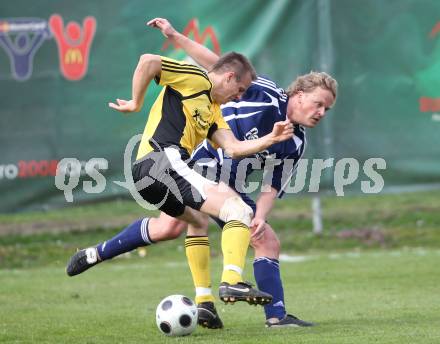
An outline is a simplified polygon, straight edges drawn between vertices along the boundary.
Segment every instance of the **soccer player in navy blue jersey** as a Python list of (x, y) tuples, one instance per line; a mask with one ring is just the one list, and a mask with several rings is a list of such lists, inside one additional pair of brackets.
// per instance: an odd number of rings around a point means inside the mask
[[(289, 119), (294, 125), (294, 137), (290, 140), (276, 144), (255, 155), (253, 162), (248, 159), (240, 160), (233, 160), (224, 155), (222, 150), (213, 148), (206, 139), (193, 154), (193, 160), (204, 161), (200, 164), (213, 166), (212, 160), (219, 171), (216, 176), (221, 178), (221, 166), (227, 166), (228, 173), (222, 173), (227, 176), (226, 182), (240, 194), (242, 198), (254, 211), (254, 217), (251, 224), (253, 231), (251, 243), (255, 251), (254, 270), (255, 279), (259, 288), (273, 296), (273, 300), (269, 305), (265, 305), (266, 323), (267, 327), (296, 326), (308, 326), (313, 325), (286, 313), (283, 289), (279, 267), (280, 241), (266, 219), (273, 206), (275, 199), (282, 197), (284, 188), (289, 184), (299, 160), (304, 153), (306, 142), (305, 127), (314, 128), (335, 102), (337, 93), (337, 82), (327, 74), (313, 72), (296, 79), (285, 92), (271, 80), (260, 76), (254, 81), (241, 98), (222, 105), (222, 114), (237, 138), (241, 140), (253, 140), (270, 132), (275, 123)], [(152, 19), (148, 24), (159, 29), (168, 40), (180, 47), (199, 64), (208, 71), (219, 57), (208, 49), (177, 32), (165, 18)], [(271, 176), (264, 178), (265, 192), (261, 192), (255, 202), (249, 198), (241, 187), (246, 184), (247, 177), (255, 168), (264, 169), (266, 166)], [(194, 258), (194, 254), (189, 254), (187, 245), (187, 254), (196, 287), (196, 298), (210, 292), (210, 288), (202, 288), (201, 283), (204, 279), (197, 276), (203, 257)], [(202, 238), (207, 240), (207, 234), (196, 230), (189, 226), (186, 242), (195, 241), (190, 248), (194, 250), (197, 242), (203, 246)], [(209, 254), (205, 252), (205, 261)], [(216, 220), (221, 225), (221, 221)]]
[[(217, 176), (237, 191), (241, 197), (255, 212), (251, 224), (252, 233), (251, 242), (255, 252), (254, 275), (259, 289), (273, 295), (273, 301), (265, 307), (267, 327), (312, 326), (312, 324), (287, 313), (279, 267), (280, 242), (274, 231), (266, 221), (276, 199), (282, 196), (284, 188), (289, 184), (299, 160), (304, 152), (306, 142), (305, 135), (305, 127), (312, 128), (324, 117), (327, 110), (332, 107), (336, 99), (337, 82), (327, 74), (314, 72), (297, 78), (285, 92), (272, 81), (260, 76), (254, 81), (241, 98), (224, 104), (222, 111), (224, 118), (237, 138), (241, 140), (252, 140), (263, 136), (272, 130), (274, 124), (287, 119), (294, 124), (294, 137), (282, 143), (276, 144), (257, 154), (250, 160), (234, 160), (225, 155), (223, 151), (214, 148), (205, 140), (196, 150), (192, 157), (202, 165), (207, 165), (218, 171)], [(215, 299), (211, 292), (209, 240), (207, 234), (208, 219), (200, 220), (206, 226), (194, 227), (161, 212), (159, 218), (146, 219), (155, 226), (141, 226), (140, 234), (129, 229), (123, 231), (115, 237), (96, 246), (103, 261), (137, 247), (175, 238), (187, 229), (185, 244), (186, 253), (196, 289), (196, 300), (199, 310), (199, 324), (209, 328), (222, 328), (223, 326), (213, 304)], [(158, 29), (172, 42), (183, 48), (198, 64), (208, 70), (220, 58), (208, 49), (177, 32), (166, 19), (155, 18), (147, 24)], [(255, 203), (240, 186), (245, 185), (246, 178), (254, 169), (265, 169), (267, 173), (263, 181), (265, 188), (258, 196)], [(132, 242), (132, 244), (117, 246), (121, 243)]]

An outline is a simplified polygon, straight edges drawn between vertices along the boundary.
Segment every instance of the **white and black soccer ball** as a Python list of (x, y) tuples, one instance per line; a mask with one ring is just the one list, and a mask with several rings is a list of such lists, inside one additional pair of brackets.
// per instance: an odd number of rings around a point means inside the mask
[(163, 299), (159, 304), (156, 310), (156, 322), (158, 327), (161, 332), (168, 336), (182, 336), (191, 334), (197, 328), (198, 311), (194, 302), (186, 296), (180, 295), (172, 295)]

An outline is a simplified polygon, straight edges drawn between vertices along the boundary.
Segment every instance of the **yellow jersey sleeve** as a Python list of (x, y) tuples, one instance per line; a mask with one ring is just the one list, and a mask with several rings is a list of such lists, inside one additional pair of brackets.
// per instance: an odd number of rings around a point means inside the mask
[(200, 68), (194, 65), (161, 56), (161, 62), (162, 64), (160, 77), (156, 78), (157, 83), (163, 86), (170, 86), (184, 96), (187, 95), (203, 91), (209, 91), (212, 86), (206, 73)]
[(208, 132), (208, 136), (207, 136), (210, 143), (216, 150), (220, 147), (210, 139), (215, 130), (220, 129), (224, 129), (231, 130), (229, 126), (225, 120), (221, 112), (220, 108), (216, 103), (217, 109), (214, 111), (216, 112), (216, 116), (214, 122), (211, 126)]
[(217, 124), (217, 128), (220, 129), (226, 129), (230, 130), (230, 127), (229, 126), (224, 119), (223, 116), (220, 116), (219, 120), (215, 122)]

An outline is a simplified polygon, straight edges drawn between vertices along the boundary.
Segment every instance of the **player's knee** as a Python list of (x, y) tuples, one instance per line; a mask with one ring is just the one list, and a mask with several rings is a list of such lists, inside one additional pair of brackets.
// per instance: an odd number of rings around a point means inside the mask
[(270, 251), (274, 256), (278, 256), (280, 252), (280, 241), (274, 231), (271, 231), (269, 235), (268, 246), (268, 248)]
[(200, 228), (200, 230), (205, 230), (206, 232), (209, 224), (209, 216), (199, 216), (197, 220), (198, 224), (198, 228)]
[(196, 221), (195, 221), (188, 226), (188, 235), (203, 236), (204, 236), (208, 234), (209, 218), (208, 216), (199, 216), (201, 217), (197, 217)]
[(219, 213), (219, 217), (222, 221), (227, 222), (234, 220), (239, 221), (243, 223), (248, 226), (250, 226), (251, 220), (253, 216), (253, 212), (252, 208), (248, 205), (238, 196), (234, 196), (226, 199), (221, 208)]
[(280, 250), (280, 241), (276, 234), (269, 224), (266, 224), (266, 228), (261, 239), (253, 241), (252, 246), (257, 250), (264, 250), (265, 254), (271, 257), (278, 257)]
[(170, 240), (178, 238), (186, 229), (187, 225), (183, 222), (180, 222), (176, 223), (171, 223), (167, 226), (163, 227), (162, 233), (163, 233), (164, 238)]

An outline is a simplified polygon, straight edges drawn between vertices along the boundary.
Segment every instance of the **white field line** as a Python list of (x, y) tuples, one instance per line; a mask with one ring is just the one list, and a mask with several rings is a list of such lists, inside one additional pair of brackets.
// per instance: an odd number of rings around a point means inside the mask
[[(420, 248), (404, 248), (400, 250), (365, 252), (354, 251), (342, 253), (332, 253), (324, 255), (298, 255), (280, 254), (279, 260), (284, 263), (300, 263), (318, 259), (329, 259), (333, 260), (338, 259), (357, 259), (361, 257), (386, 257), (384, 256), (396, 257), (412, 255), (419, 256), (440, 256), (440, 249)], [(41, 273), (51, 273), (51, 271), (60, 271), (65, 269), (63, 268), (51, 266), (32, 269), (23, 268), (25, 269), (0, 269), (0, 275), (25, 275), (29, 273), (29, 271), (38, 271)], [(140, 263), (122, 264), (114, 264), (110, 261), (104, 262), (106, 269), (108, 269), (116, 271), (141, 269), (146, 269), (151, 268), (147, 257), (144, 262)], [(167, 261), (159, 266), (170, 268), (180, 268), (188, 266), (186, 260), (183, 256), (181, 261)], [(124, 255), (126, 259), (130, 259), (130, 255)]]

